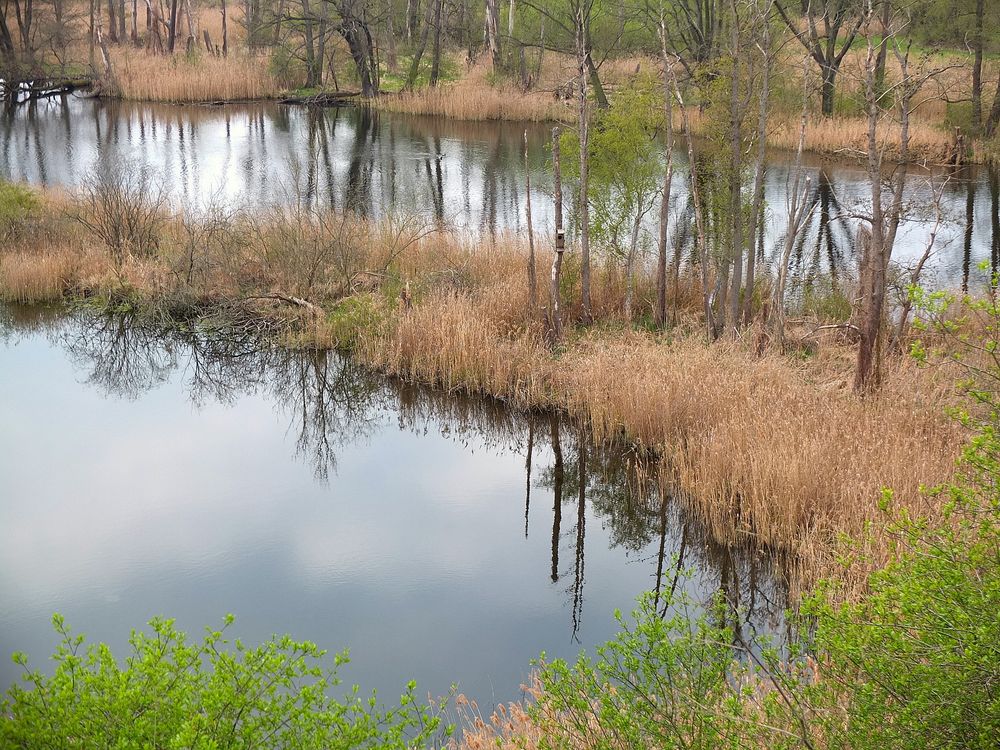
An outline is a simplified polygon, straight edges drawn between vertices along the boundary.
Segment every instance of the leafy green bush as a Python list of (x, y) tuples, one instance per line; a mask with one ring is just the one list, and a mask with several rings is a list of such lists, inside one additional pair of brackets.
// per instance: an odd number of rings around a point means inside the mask
[(646, 750), (650, 748), (701, 750), (756, 747), (780, 748), (800, 746), (788, 703), (779, 691), (771, 689), (760, 677), (754, 661), (767, 668), (779, 685), (799, 685), (799, 666), (781, 665), (776, 651), (763, 644), (745, 660), (734, 659), (735, 632), (726, 625), (726, 603), (718, 599), (703, 614), (697, 614), (685, 594), (658, 601), (648, 595), (642, 598), (630, 624), (616, 612), (621, 630), (617, 638), (598, 648), (596, 661), (583, 654), (572, 667), (562, 660), (542, 665), (541, 680), (543, 690), (534, 711), (535, 720), (545, 729), (545, 747), (578, 747)]
[(328, 697), (329, 688), (339, 684), (335, 670), (347, 661), (347, 653), (335, 654), (330, 669), (323, 670), (324, 653), (315, 644), (279, 637), (252, 648), (237, 640), (230, 646), (222, 630), (209, 630), (200, 644), (190, 643), (169, 619), (150, 620), (150, 633), (133, 631), (129, 658), (121, 665), (103, 643), (84, 648), (84, 637), (72, 633), (58, 614), (52, 620), (61, 641), (53, 657), (56, 665), (51, 677), (29, 669), (24, 654), (15, 654), (15, 661), (24, 667), (26, 687), (12, 687), (0, 707), (0, 748), (184, 748), (214, 750), (225, 748), (384, 748), (393, 750), (426, 745), (432, 738), (449, 733), (436, 713), (414, 701), (415, 684), (408, 685), (397, 708), (379, 709), (374, 695), (363, 700), (355, 687), (343, 702)]
[[(697, 615), (685, 597), (658, 603), (645, 597), (630, 623), (620, 618), (621, 634), (597, 650), (596, 660), (583, 656), (574, 666), (558, 661), (542, 667), (542, 691), (535, 718), (546, 727), (548, 747), (649, 748), (819, 747), (858, 750), (916, 750), (920, 748), (996, 749), (1000, 730), (1000, 343), (1000, 307), (995, 290), (984, 298), (963, 300), (964, 316), (954, 317), (953, 299), (944, 294), (925, 295), (915, 290), (916, 305), (926, 314), (923, 326), (953, 340), (942, 352), (966, 369), (962, 385), (970, 402), (955, 416), (973, 431), (953, 483), (928, 492), (945, 512), (934, 522), (893, 511), (892, 492), (886, 489), (881, 503), (892, 545), (892, 561), (870, 576), (865, 594), (845, 603), (832, 583), (823, 584), (805, 600), (798, 616), (798, 632), (810, 634), (803, 644), (786, 644), (784, 654), (760, 640), (744, 643), (729, 626), (721, 600)], [(922, 359), (931, 356), (924, 347), (916, 348)]]
[(40, 207), (40, 201), (36, 193), (28, 188), (20, 185), (0, 181), (0, 240), (9, 241), (21, 234)]

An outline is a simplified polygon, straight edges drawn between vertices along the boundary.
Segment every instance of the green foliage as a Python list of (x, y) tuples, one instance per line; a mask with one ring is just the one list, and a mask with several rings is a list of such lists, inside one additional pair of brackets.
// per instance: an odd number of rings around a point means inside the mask
[(947, 102), (944, 127), (948, 129), (961, 128), (963, 132), (970, 132), (972, 129), (972, 106), (971, 102), (961, 101), (963, 102)]
[(251, 648), (237, 639), (231, 644), (223, 636), (233, 617), (227, 616), (223, 629), (208, 629), (200, 644), (192, 643), (165, 618), (149, 621), (150, 632), (132, 631), (130, 655), (121, 665), (104, 643), (85, 647), (83, 636), (73, 634), (60, 615), (53, 616), (53, 624), (62, 641), (54, 654), (55, 669), (51, 677), (28, 668), (26, 655), (16, 653), (13, 660), (24, 668), (27, 687), (14, 686), (0, 705), (0, 748), (176, 748), (211, 750), (226, 748), (381, 748), (397, 750), (424, 745), (448, 731), (437, 714), (414, 700), (415, 684), (408, 684), (397, 708), (380, 709), (374, 694), (362, 699), (356, 686), (342, 702), (329, 698), (328, 690), (339, 683), (335, 670), (348, 661), (346, 653), (334, 654), (330, 668), (324, 670), (325, 652), (310, 642), (297, 642), (285, 635)]
[(9, 241), (23, 233), (30, 221), (36, 214), (40, 206), (40, 201), (36, 193), (29, 188), (19, 185), (0, 181), (0, 240)]
[[(663, 170), (662, 160), (656, 135), (663, 123), (662, 96), (655, 79), (639, 76), (615, 96), (612, 106), (595, 114), (589, 137), (589, 192), (591, 212), (591, 238), (597, 248), (603, 250), (618, 262), (623, 262), (638, 249), (632, 244), (636, 224), (655, 206)], [(575, 131), (564, 131), (561, 145), (568, 177), (579, 177), (579, 138)]]
[(701, 613), (684, 593), (658, 600), (651, 595), (644, 596), (629, 622), (616, 612), (621, 629), (617, 638), (598, 648), (596, 661), (583, 654), (572, 667), (562, 660), (542, 665), (541, 679), (544, 690), (534, 713), (543, 724), (558, 716), (557, 724), (548, 726), (546, 746), (556, 748), (576, 746), (579, 739), (588, 738), (587, 747), (644, 750), (649, 747), (700, 749), (763, 747), (778, 748), (798, 746), (797, 737), (780, 726), (792, 724), (789, 707), (778, 691), (764, 689), (756, 663), (770, 671), (784, 688), (801, 684), (800, 666), (781, 665), (776, 651), (764, 645), (751, 658), (739, 660), (734, 657), (734, 631), (726, 625), (727, 607), (720, 597)]
[(894, 510), (892, 491), (886, 490), (878, 503), (891, 541), (891, 561), (870, 575), (864, 595), (845, 602), (834, 584), (826, 582), (805, 598), (797, 619), (799, 632), (811, 634), (800, 656), (797, 644), (786, 644), (784, 654), (758, 639), (746, 644), (727, 623), (727, 609), (718, 598), (699, 614), (684, 594), (666, 601), (644, 597), (630, 622), (619, 617), (621, 632), (592, 658), (583, 655), (573, 666), (561, 661), (542, 665), (543, 693), (535, 710), (547, 733), (546, 746), (601, 748), (679, 748), (818, 747), (857, 750), (916, 750), (926, 748), (994, 749), (1000, 732), (1000, 346), (1000, 311), (995, 290), (983, 298), (956, 300), (952, 295), (912, 289), (913, 300), (924, 316), (921, 326), (950, 342), (938, 352), (919, 344), (914, 351), (923, 361), (942, 355), (964, 367), (967, 376), (961, 383), (970, 404), (956, 416), (975, 433), (963, 452), (956, 480), (927, 494), (944, 509), (944, 519), (933, 522)]
[[(383, 91), (401, 91), (406, 85), (413, 58), (413, 55), (399, 55), (397, 63), (397, 73), (391, 73), (384, 64), (380, 79), (380, 86)], [(457, 61), (455, 56), (442, 51), (439, 67), (439, 81), (443, 83), (453, 82), (460, 78), (462, 71), (462, 67)], [(413, 89), (423, 88), (429, 85), (432, 66), (432, 56), (429, 48), (421, 59)], [(357, 77), (357, 70), (353, 67), (344, 75)]]
[(815, 317), (822, 321), (846, 321), (850, 319), (853, 311), (851, 300), (841, 288), (834, 286), (820, 286), (812, 285), (803, 290), (802, 307), (803, 314)]
[(361, 334), (379, 330), (387, 323), (388, 317), (385, 306), (387, 300), (371, 293), (361, 293), (342, 299), (327, 315), (326, 321), (330, 335), (338, 348), (350, 349), (355, 346)]
[(291, 90), (300, 86), (306, 77), (306, 68), (304, 63), (288, 45), (277, 45), (272, 48), (268, 63), (268, 71), (279, 83), (283, 89)]

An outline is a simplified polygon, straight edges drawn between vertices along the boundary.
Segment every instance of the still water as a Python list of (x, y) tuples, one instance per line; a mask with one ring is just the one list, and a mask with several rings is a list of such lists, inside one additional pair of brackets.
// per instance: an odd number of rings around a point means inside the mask
[(636, 478), (650, 470), (630, 449), (592, 445), (575, 425), (553, 414), (517, 414), (490, 400), (458, 397), (380, 377), (335, 354), (291, 352), (244, 340), (152, 331), (123, 320), (35, 308), (0, 309), (0, 689), (17, 678), (9, 653), (21, 649), (42, 669), (55, 641), (48, 622), (58, 610), (75, 629), (122, 650), (130, 629), (162, 613), (193, 634), (232, 611), (237, 617), (234, 634), (251, 641), (286, 632), (353, 655), (344, 677), (390, 698), (412, 677), (422, 690), (440, 696), (453, 682), (484, 705), (517, 697), (539, 652), (567, 658), (614, 635), (613, 609), (629, 609), (640, 592), (679, 587), (700, 602), (720, 591), (750, 614), (745, 627), (779, 631), (786, 598), (778, 566), (767, 558), (712, 544), (676, 497), (661, 501), (659, 492)]
[[(549, 126), (512, 123), (472, 123), (374, 112), (355, 108), (307, 108), (265, 103), (218, 106), (180, 106), (98, 101), (67, 96), (32, 103), (0, 115), (0, 177), (47, 185), (76, 185), (97, 168), (111, 168), (126, 161), (154, 168), (177, 205), (197, 209), (213, 201), (248, 206), (302, 200), (377, 217), (390, 212), (418, 213), (431, 221), (487, 237), (503, 231), (522, 233), (525, 228), (525, 131), (532, 183), (533, 219), (539, 232), (552, 228), (551, 178), (548, 163)], [(909, 178), (907, 219), (901, 227), (894, 256), (899, 266), (913, 265), (923, 252), (933, 222), (932, 185), (943, 183), (944, 224), (938, 234), (937, 250), (928, 267), (927, 281), (942, 286), (976, 288), (985, 278), (976, 265), (987, 260), (995, 270), (1000, 259), (1000, 171), (972, 167), (948, 173), (912, 167)], [(804, 166), (812, 187), (813, 217), (793, 257), (792, 277), (803, 284), (837, 284), (856, 273), (852, 239), (858, 222), (851, 215), (865, 212), (865, 172), (854, 162), (808, 157)], [(786, 224), (785, 209), (792, 159), (788, 153), (771, 154), (766, 181), (767, 214), (760, 253), (766, 263), (774, 257)], [(677, 246), (690, 242), (691, 208), (688, 201), (686, 155), (678, 149), (672, 220)], [(655, 246), (654, 210), (642, 241), (649, 247)]]

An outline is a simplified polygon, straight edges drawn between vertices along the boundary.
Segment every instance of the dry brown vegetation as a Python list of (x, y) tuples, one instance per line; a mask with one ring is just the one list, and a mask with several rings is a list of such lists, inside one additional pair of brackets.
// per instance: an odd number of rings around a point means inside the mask
[(117, 81), (123, 99), (175, 103), (255, 100), (276, 98), (283, 88), (269, 71), (266, 57), (232, 53), (227, 57), (210, 56), (202, 50), (193, 59), (181, 54), (173, 57), (156, 56), (126, 47), (113, 49), (112, 57)]
[(552, 121), (564, 119), (572, 115), (567, 105), (555, 99), (551, 93), (536, 91), (524, 92), (512, 83), (492, 85), (487, 80), (488, 67), (484, 59), (471, 67), (466, 75), (457, 83), (396, 94), (383, 94), (376, 104), (379, 109), (410, 114), (442, 116), (455, 119), (476, 121), (485, 120), (541, 121)]
[[(744, 342), (706, 344), (698, 326), (682, 323), (666, 334), (632, 330), (621, 321), (619, 275), (604, 269), (595, 276), (595, 326), (573, 332), (554, 354), (547, 345), (541, 312), (528, 312), (524, 247), (512, 237), (481, 245), (446, 234), (428, 234), (417, 224), (374, 225), (360, 219), (274, 212), (264, 216), (216, 218), (213, 231), (165, 219), (157, 257), (133, 257), (117, 266), (91, 236), (82, 233), (64, 216), (44, 232), (31, 232), (0, 255), (0, 297), (32, 302), (68, 294), (132, 299), (149, 308), (195, 310), (225, 302), (253, 309), (255, 314), (297, 319), (293, 337), (298, 344), (347, 346), (364, 362), (415, 381), (492, 394), (518, 407), (556, 407), (591, 423), (597, 438), (624, 436), (662, 456), (664, 488), (696, 512), (720, 543), (750, 542), (786, 552), (799, 563), (803, 583), (835, 570), (835, 539), (842, 532), (859, 538), (877, 513), (881, 488), (890, 486), (910, 512), (936, 514), (935, 501), (919, 491), (920, 485), (941, 482), (950, 475), (963, 435), (943, 413), (954, 376), (948, 371), (925, 370), (901, 357), (888, 366), (881, 396), (861, 400), (848, 386), (853, 361), (850, 347), (834, 340), (811, 344), (812, 356), (757, 350), (753, 331)], [(690, 283), (681, 281), (682, 307)]]

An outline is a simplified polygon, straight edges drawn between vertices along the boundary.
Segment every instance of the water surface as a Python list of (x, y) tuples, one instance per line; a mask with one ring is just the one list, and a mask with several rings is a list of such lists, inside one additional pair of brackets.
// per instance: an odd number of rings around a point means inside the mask
[(635, 479), (651, 469), (626, 447), (593, 446), (575, 425), (554, 414), (517, 414), (490, 400), (455, 397), (377, 376), (337, 355), (262, 348), (257, 341), (152, 331), (124, 320), (30, 308), (0, 308), (0, 687), (17, 679), (9, 652), (23, 650), (43, 669), (55, 643), (48, 620), (60, 611), (74, 628), (121, 650), (130, 629), (157, 615), (176, 617), (181, 628), (195, 633), (232, 611), (237, 617), (234, 633), (251, 641), (286, 632), (353, 655), (345, 678), (391, 697), (411, 677), (433, 695), (443, 694), (453, 681), (482, 704), (516, 698), (539, 652), (567, 658), (614, 635), (613, 609), (629, 610), (640, 591), (680, 588), (700, 602), (720, 591), (751, 614), (749, 628), (778, 629), (787, 597), (771, 560), (711, 543), (677, 498), (666, 498)]
[[(501, 231), (525, 232), (525, 132), (532, 183), (533, 219), (540, 234), (551, 231), (553, 221), (548, 153), (550, 126), (502, 122), (475, 123), (376, 112), (357, 108), (312, 108), (265, 103), (212, 106), (181, 106), (94, 100), (68, 96), (35, 102), (0, 115), (0, 177), (47, 185), (77, 185), (96, 169), (113, 169), (127, 161), (156, 169), (176, 205), (195, 209), (213, 201), (253, 206), (277, 202), (303, 201), (377, 217), (390, 213), (415, 213), (436, 222), (488, 238)], [(906, 198), (908, 210), (893, 257), (903, 267), (912, 266), (922, 254), (933, 222), (932, 186), (944, 183), (944, 223), (938, 234), (938, 248), (928, 267), (927, 281), (942, 286), (975, 288), (985, 280), (976, 265), (986, 260), (995, 270), (1000, 259), (1000, 173), (976, 166), (950, 172), (911, 167)], [(836, 287), (856, 273), (853, 238), (868, 191), (864, 169), (855, 162), (810, 156), (804, 166), (816, 212), (793, 258), (793, 278), (806, 288), (815, 284)], [(770, 156), (766, 185), (767, 214), (760, 252), (766, 263), (773, 261), (786, 225), (786, 198), (793, 158), (778, 151)], [(678, 150), (672, 217), (677, 244), (690, 244), (686, 154)], [(654, 210), (642, 239), (647, 247), (655, 247)]]

